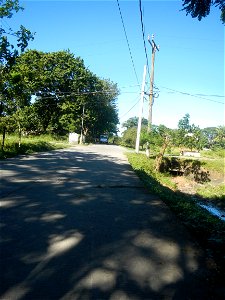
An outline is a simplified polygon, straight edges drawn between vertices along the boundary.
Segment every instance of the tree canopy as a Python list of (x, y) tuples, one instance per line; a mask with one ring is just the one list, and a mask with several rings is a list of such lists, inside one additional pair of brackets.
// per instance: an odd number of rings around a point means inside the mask
[[(4, 27), (5, 22), (1, 22), (0, 30), (0, 129), (4, 135), (6, 130), (15, 131), (14, 130), (43, 133), (47, 132), (54, 133), (61, 133), (71, 131), (84, 134), (93, 137), (102, 133), (117, 133), (118, 116), (116, 104), (116, 99), (119, 93), (117, 86), (109, 80), (100, 78), (85, 67), (84, 62), (80, 57), (77, 57), (69, 51), (48, 52), (48, 53), (35, 50), (26, 51), (28, 44), (34, 37), (32, 33), (22, 25), (17, 31), (13, 31), (9, 26)], [(11, 18), (14, 14), (23, 9), (20, 5), (18, 0), (0, 0), (0, 19)]]
[(194, 18), (196, 18), (197, 16), (198, 20), (200, 20), (204, 17), (208, 16), (210, 12), (211, 8), (212, 5), (219, 7), (219, 8), (221, 11), (221, 20), (224, 25), (225, 23), (225, 1), (223, 0), (183, 0), (183, 10), (185, 10), (187, 14), (192, 14), (190, 15)]
[[(22, 25), (20, 25), (20, 28), (16, 31), (9, 27), (4, 26), (5, 23), (1, 22), (0, 27), (0, 62), (6, 66), (10, 67), (15, 62), (15, 58), (21, 53), (24, 52), (28, 45), (29, 41), (33, 40), (34, 36), (34, 33), (27, 29)], [(0, 0), (0, 19), (2, 20), (5, 18), (12, 18), (13, 14), (24, 9), (20, 5), (18, 0)], [(11, 42), (12, 38), (15, 38), (15, 43)]]
[[(138, 119), (139, 121), (138, 117), (134, 116), (136, 117), (132, 117), (130, 118), (122, 124), (122, 127), (128, 129), (132, 127), (137, 127), (138, 125)], [(147, 126), (148, 124), (148, 120), (144, 118), (142, 118), (142, 124), (143, 126)]]
[[(190, 123), (190, 116), (187, 112), (184, 117), (179, 120), (177, 129), (170, 129), (163, 125), (152, 125), (152, 129), (150, 133), (147, 132), (146, 126), (143, 126), (141, 130), (140, 141), (140, 146), (143, 148), (148, 143), (152, 152), (157, 152), (159, 148), (166, 144), (169, 147), (173, 147), (182, 150), (184, 149), (189, 150), (201, 150), (204, 148), (212, 149), (217, 148), (223, 148), (225, 145), (225, 127), (223, 126), (200, 129), (199, 126)], [(122, 145), (135, 148), (135, 144), (137, 132), (137, 126), (129, 126), (124, 132), (122, 138)], [(138, 117), (134, 117), (127, 120), (124, 124), (130, 124), (130, 120), (136, 120)]]
[[(81, 126), (85, 135), (94, 136), (104, 132), (112, 132), (116, 133), (116, 127), (118, 123), (118, 118), (116, 104), (116, 99), (119, 92), (116, 85), (109, 80), (101, 79), (86, 68), (82, 59), (69, 51), (47, 52), (47, 53), (35, 50), (28, 50), (17, 57), (14, 64), (11, 68), (5, 83), (7, 86), (7, 92), (4, 96), (4, 116), (9, 115), (18, 116), (18, 110), (24, 125), (23, 130), (29, 130), (31, 127), (38, 132), (58, 132), (73, 131), (79, 133), (81, 132)], [(35, 122), (27, 122), (23, 111), (32, 115)]]

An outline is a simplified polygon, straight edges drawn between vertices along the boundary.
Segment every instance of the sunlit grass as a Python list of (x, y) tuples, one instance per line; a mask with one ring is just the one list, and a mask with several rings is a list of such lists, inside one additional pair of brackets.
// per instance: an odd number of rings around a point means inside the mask
[(66, 139), (66, 138), (48, 135), (44, 135), (28, 137), (23, 137), (22, 136), (20, 148), (19, 145), (19, 140), (18, 136), (14, 135), (6, 135), (6, 137), (4, 147), (4, 151), (2, 151), (2, 143), (0, 146), (0, 158), (4, 158), (11, 157), (21, 154), (31, 154), (37, 152), (47, 151), (64, 148), (68, 147), (69, 145)]
[(216, 186), (215, 186), (208, 184), (207, 186), (203, 186), (197, 189), (196, 192), (197, 195), (205, 199), (212, 204), (217, 205), (224, 209), (225, 211), (225, 185), (224, 183)]

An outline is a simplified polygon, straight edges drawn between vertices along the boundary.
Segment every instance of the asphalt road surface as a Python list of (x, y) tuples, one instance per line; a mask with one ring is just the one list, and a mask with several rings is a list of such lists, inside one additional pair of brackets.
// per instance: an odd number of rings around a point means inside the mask
[(9, 159), (1, 161), (1, 230), (0, 259), (1, 263), (0, 286), (0, 299), (8, 300), (21, 299), (39, 300), (56, 299), (108, 299), (112, 300), (145, 299), (222, 299), (222, 291), (213, 285), (212, 274), (213, 264), (162, 201), (157, 196), (147, 192), (128, 164), (122, 148), (111, 145), (93, 145), (91, 146), (78, 146), (63, 150)]

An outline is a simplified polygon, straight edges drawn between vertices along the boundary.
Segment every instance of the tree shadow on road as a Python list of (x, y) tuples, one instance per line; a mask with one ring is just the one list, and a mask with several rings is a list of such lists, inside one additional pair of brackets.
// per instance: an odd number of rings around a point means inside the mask
[(210, 284), (216, 284), (211, 277), (214, 266), (210, 259), (206, 260), (204, 253), (164, 203), (155, 195), (148, 192), (123, 158), (119, 159), (110, 155), (69, 149), (64, 151), (58, 151), (27, 157), (12, 159), (2, 163), (2, 168), (5, 172), (2, 178), (1, 233), (1, 299), (132, 299), (212, 299), (216, 295), (218, 300), (224, 291), (212, 289)]

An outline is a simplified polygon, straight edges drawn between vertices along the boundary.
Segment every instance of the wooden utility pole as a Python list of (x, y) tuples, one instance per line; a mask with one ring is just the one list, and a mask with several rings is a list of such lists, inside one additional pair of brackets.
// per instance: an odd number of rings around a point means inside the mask
[(85, 104), (83, 104), (83, 108), (81, 120), (81, 131), (80, 140), (80, 144), (83, 144), (84, 140), (84, 116), (85, 108)]
[(139, 116), (137, 132), (136, 143), (136, 147), (135, 149), (136, 153), (139, 153), (140, 137), (141, 130), (142, 116), (143, 111), (144, 97), (145, 91), (146, 75), (146, 64), (144, 67), (143, 77), (141, 93), (140, 107)]
[(154, 91), (153, 93), (154, 85), (154, 71), (155, 53), (157, 49), (159, 52), (159, 46), (156, 45), (154, 41), (154, 35), (152, 35), (152, 42), (149, 35), (148, 38), (148, 40), (152, 48), (152, 56), (151, 67), (150, 84), (150, 89), (149, 102), (149, 106), (148, 123), (148, 134), (151, 130), (152, 120), (152, 109), (154, 97)]

